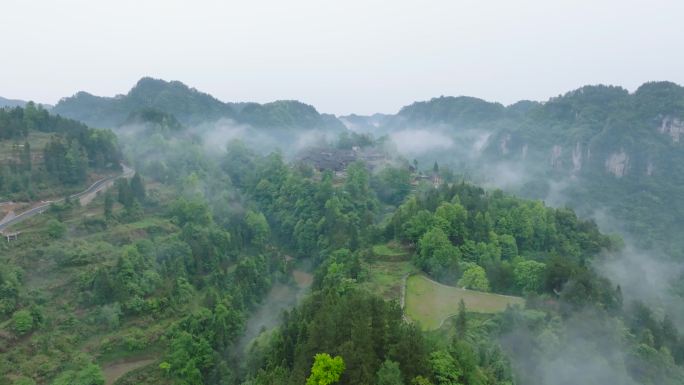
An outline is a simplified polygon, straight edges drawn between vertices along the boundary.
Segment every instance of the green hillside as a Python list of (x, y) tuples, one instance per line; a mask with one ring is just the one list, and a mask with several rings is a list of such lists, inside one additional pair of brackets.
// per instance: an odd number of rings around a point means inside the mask
[(119, 171), (121, 159), (117, 139), (111, 131), (91, 129), (81, 123), (50, 114), (41, 107), (30, 103), (24, 108), (19, 107), (0, 109), (0, 201), (19, 200), (28, 201), (51, 197), (62, 197), (70, 193), (82, 190), (90, 183), (104, 175)]
[[(603, 276), (595, 266), (623, 255), (621, 239), (603, 234), (596, 223), (567, 208), (559, 208), (461, 180), (443, 163), (431, 163), (427, 172), (424, 159), (387, 161), (379, 171), (355, 157), (334, 174), (235, 139), (208, 151), (205, 132), (157, 106), (128, 110), (118, 131), (127, 161), (137, 172), (131, 179), (119, 178), (111, 189), (82, 206), (72, 200), (55, 203), (42, 214), (11, 226), (15, 238), (0, 242), (0, 384), (152, 384), (299, 385), (333, 367), (340, 385), (387, 383), (399, 384), (542, 385), (551, 361), (583, 368), (598, 365), (613, 383), (680, 385), (684, 376), (684, 340), (678, 308), (626, 300), (621, 287)], [(27, 105), (26, 109), (2, 110), (3, 134), (9, 141), (43, 143), (44, 169), (53, 182), (75, 187), (82, 171), (105, 170), (120, 158), (113, 135)], [(440, 118), (425, 121), (456, 133), (443, 122), (450, 119), (467, 122), (529, 119), (547, 105), (486, 106), (480, 100), (454, 98), (415, 111), (439, 111)], [(246, 105), (234, 107), (265, 121), (273, 119), (313, 128), (315, 110), (289, 103), (274, 105), (274, 114)], [(341, 136), (336, 143), (320, 144), (323, 154), (379, 148), (388, 141), (356, 134)], [(632, 96), (617, 89), (604, 89), (616, 106)], [(420, 112), (413, 113), (401, 119), (404, 129)], [(29, 175), (20, 157), (16, 170)], [(451, 112), (450, 103), (464, 103)]]
[(684, 202), (675, 198), (684, 193), (684, 87), (668, 82), (645, 83), (632, 93), (618, 86), (586, 86), (540, 103), (523, 101), (508, 106), (468, 97), (442, 97), (412, 104), (401, 109), (397, 114), (380, 120), (373, 126), (361, 124), (359, 116), (355, 118), (356, 125), (381, 135), (409, 130), (431, 130), (454, 140), (452, 144), (418, 154), (407, 154), (418, 159), (420, 164), (430, 166), (436, 161), (479, 183), (497, 186), (530, 198), (543, 199), (554, 205), (569, 205), (585, 216), (596, 216), (607, 231), (617, 231), (629, 235), (640, 247), (664, 251), (679, 258), (684, 258), (684, 244), (680, 235), (684, 230)]

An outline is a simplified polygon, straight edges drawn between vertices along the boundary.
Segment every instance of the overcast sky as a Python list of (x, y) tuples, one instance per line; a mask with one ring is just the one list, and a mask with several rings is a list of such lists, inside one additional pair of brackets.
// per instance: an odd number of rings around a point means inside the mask
[(0, 7), (0, 96), (53, 103), (80, 90), (107, 96), (127, 92), (140, 77), (149, 76), (180, 81), (225, 101), (268, 101), (294, 98), (315, 105), (319, 111), (340, 114), (352, 113), (396, 112), (402, 105), (440, 95), (468, 95), (508, 104), (520, 99), (544, 100), (582, 85), (599, 83), (621, 85), (631, 90), (648, 80), (670, 80), (684, 85), (684, 1), (574, 0), (429, 1), (317, 0), (306, 1), (114, 0), (2, 0)]

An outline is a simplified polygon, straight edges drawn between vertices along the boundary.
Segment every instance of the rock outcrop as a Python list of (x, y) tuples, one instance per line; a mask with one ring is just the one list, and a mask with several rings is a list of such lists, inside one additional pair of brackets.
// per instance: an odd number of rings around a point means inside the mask
[(658, 130), (661, 134), (665, 134), (670, 135), (674, 143), (678, 143), (680, 141), (680, 137), (684, 134), (684, 122), (678, 118), (670, 117), (666, 117), (662, 119), (661, 125)]
[(629, 157), (623, 148), (620, 152), (611, 153), (605, 163), (606, 171), (610, 173), (619, 178), (620, 178), (626, 175), (629, 163)]

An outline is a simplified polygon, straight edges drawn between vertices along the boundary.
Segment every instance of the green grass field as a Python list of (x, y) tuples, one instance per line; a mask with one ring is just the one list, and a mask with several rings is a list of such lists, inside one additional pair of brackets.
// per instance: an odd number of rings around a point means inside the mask
[(439, 328), (445, 319), (455, 314), (458, 310), (458, 304), (462, 298), (468, 312), (493, 313), (503, 311), (509, 305), (524, 305), (524, 300), (519, 297), (508, 296), (461, 289), (440, 284), (422, 275), (412, 275), (407, 281), (405, 304), (405, 313), (410, 319), (419, 323), (423, 329), (432, 330)]
[(399, 246), (395, 244), (390, 243), (388, 244), (377, 244), (372, 247), (372, 251), (375, 256), (382, 259), (392, 259), (405, 256), (406, 252), (399, 247)]

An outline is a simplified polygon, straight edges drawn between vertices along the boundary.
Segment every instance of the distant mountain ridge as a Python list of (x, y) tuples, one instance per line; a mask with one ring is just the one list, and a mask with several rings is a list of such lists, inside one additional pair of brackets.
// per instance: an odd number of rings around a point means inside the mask
[[(440, 134), (441, 147), (424, 153), (407, 155), (419, 159), (424, 166), (436, 162), (481, 179), (528, 197), (544, 199), (553, 204), (568, 204), (586, 215), (604, 210), (630, 232), (646, 239), (645, 244), (654, 241), (670, 253), (684, 256), (684, 242), (679, 235), (684, 229), (684, 203), (672, 197), (684, 196), (684, 88), (672, 82), (649, 82), (631, 93), (622, 87), (600, 85), (584, 86), (544, 102), (522, 101), (506, 106), (467, 96), (444, 96), (413, 103), (402, 108), (395, 114), (333, 116), (319, 113), (314, 107), (297, 101), (278, 101), (270, 103), (226, 103), (177, 81), (142, 78), (125, 96), (101, 97), (82, 92), (61, 100), (52, 111), (97, 127), (115, 127), (145, 116), (165, 117), (165, 122), (177, 122), (185, 126), (226, 119), (258, 129), (278, 129), (278, 142), (287, 143), (290, 130), (321, 130), (332, 133), (349, 130), (372, 133), (377, 137), (404, 131), (421, 130)], [(492, 169), (503, 166), (510, 171), (506, 175), (500, 175)]]
[[(383, 134), (421, 130), (440, 133), (454, 142), (452, 146), (414, 155), (428, 166), (435, 161), (491, 182), (528, 197), (544, 199), (553, 204), (568, 204), (586, 215), (603, 211), (620, 222), (616, 227), (625, 229), (641, 238), (644, 246), (651, 247), (653, 241), (669, 253), (684, 256), (684, 241), (680, 238), (684, 229), (684, 202), (676, 197), (684, 197), (684, 88), (672, 82), (652, 82), (644, 84), (632, 93), (621, 87), (599, 85), (582, 87), (544, 102), (523, 101), (507, 106), (469, 97), (441, 97), (408, 105), (395, 114), (382, 118), (354, 116), (352, 129)], [(340, 117), (345, 122), (350, 117)]]
[(96, 96), (82, 91), (70, 97), (64, 98), (54, 107), (53, 112), (70, 118), (79, 120), (96, 127), (116, 127), (124, 123), (131, 114), (141, 110), (156, 110), (162, 113), (173, 115), (183, 125), (189, 126), (222, 119), (230, 119), (236, 122), (262, 128), (327, 129), (344, 130), (344, 125), (332, 115), (321, 114), (312, 106), (296, 101), (278, 101), (264, 104), (252, 103), (225, 103), (206, 93), (201, 92), (178, 81), (167, 81), (146, 77), (139, 80), (135, 86), (125, 95), (118, 95), (114, 97), (106, 97)]
[(25, 106), (27, 102), (22, 100), (14, 99), (9, 99), (2, 97), (0, 97), (0, 108), (7, 107), (21, 107)]
[[(0, 108), (8, 108), (21, 107), (25, 107), (29, 101), (22, 100), (18, 99), (11, 99), (0, 97)], [(36, 103), (34, 104), (39, 105), (46, 110), (50, 110), (54, 107), (50, 104)]]

